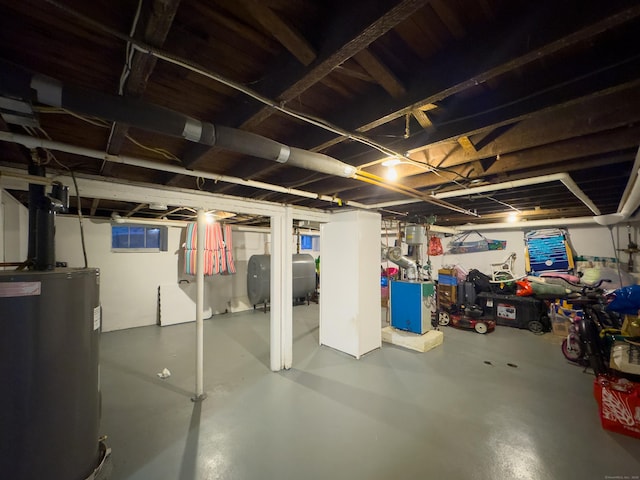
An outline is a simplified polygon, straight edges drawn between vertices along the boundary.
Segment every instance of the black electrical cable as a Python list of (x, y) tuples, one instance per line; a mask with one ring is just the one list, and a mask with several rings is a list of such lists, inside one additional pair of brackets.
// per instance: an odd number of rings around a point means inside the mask
[(72, 178), (74, 185), (77, 201), (77, 213), (79, 221), (81, 240), (84, 262), (84, 268), (88, 268), (88, 264), (85, 241), (83, 224), (83, 220), (81, 204), (81, 198), (79, 194), (79, 190), (76, 179), (74, 171), (70, 168), (62, 163), (52, 154), (48, 152), (51, 158), (60, 166), (69, 172)]
[(88, 263), (86, 249), (84, 232), (83, 223), (83, 219), (81, 203), (81, 198), (79, 194), (79, 190), (76, 179), (74, 171), (67, 167), (67, 168), (71, 175), (73, 181), (76, 194), (77, 202), (77, 212), (79, 221), (81, 240), (84, 262), (84, 268), (88, 268)]

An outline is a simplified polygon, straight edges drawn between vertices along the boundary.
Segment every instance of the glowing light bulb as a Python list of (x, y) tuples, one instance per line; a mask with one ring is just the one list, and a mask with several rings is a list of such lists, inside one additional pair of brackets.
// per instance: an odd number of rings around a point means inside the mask
[(213, 224), (215, 221), (215, 216), (211, 214), (206, 214), (206, 222), (209, 224)]
[(385, 174), (385, 178), (390, 181), (394, 181), (397, 180), (398, 176), (397, 171), (392, 167), (388, 167), (386, 172)]
[(512, 212), (508, 214), (507, 221), (511, 223), (518, 221), (518, 213), (516, 212)]

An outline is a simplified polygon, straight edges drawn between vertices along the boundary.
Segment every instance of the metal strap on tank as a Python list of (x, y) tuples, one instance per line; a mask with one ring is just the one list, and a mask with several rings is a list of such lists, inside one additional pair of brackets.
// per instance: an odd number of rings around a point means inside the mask
[(102, 440), (99, 445), (102, 456), (99, 465), (95, 469), (85, 480), (105, 480), (109, 477), (111, 472), (107, 471), (107, 468), (103, 473), (103, 469), (107, 463), (108, 460), (110, 460), (111, 452), (111, 448), (106, 446)]

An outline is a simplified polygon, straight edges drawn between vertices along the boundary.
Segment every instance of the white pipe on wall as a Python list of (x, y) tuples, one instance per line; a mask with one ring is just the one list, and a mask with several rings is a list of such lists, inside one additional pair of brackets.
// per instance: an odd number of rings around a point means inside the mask
[(569, 225), (595, 225), (596, 223), (593, 217), (577, 217), (573, 218), (568, 218), (550, 219), (514, 222), (510, 222), (483, 224), (474, 224), (464, 225), (457, 227), (457, 231), (489, 230), (512, 229), (547, 226), (554, 227)]

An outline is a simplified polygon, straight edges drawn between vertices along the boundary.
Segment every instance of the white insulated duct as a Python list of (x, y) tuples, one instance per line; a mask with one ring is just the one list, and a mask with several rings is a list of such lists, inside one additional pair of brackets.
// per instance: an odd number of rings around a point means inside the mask
[(190, 170), (185, 168), (124, 155), (116, 156), (97, 150), (29, 136), (0, 131), (0, 141), (5, 141), (20, 144), (30, 149), (38, 147), (117, 163), (184, 175), (187, 176), (198, 177), (261, 189), (334, 203), (341, 202), (345, 205), (360, 208), (368, 208), (361, 203), (350, 201), (342, 201), (338, 198), (297, 189), (251, 180), (197, 170)]
[(397, 265), (407, 270), (407, 276), (409, 279), (413, 279), (417, 278), (417, 264), (412, 260), (402, 254), (401, 247), (386, 247), (382, 246), (382, 253), (383, 259), (387, 259)]
[(103, 119), (112, 122), (120, 122), (142, 129), (232, 151), (327, 174), (343, 177), (353, 177), (357, 168), (329, 156), (288, 146), (270, 139), (245, 131), (201, 121), (178, 112), (130, 98), (105, 94), (100, 92), (66, 85), (57, 80), (47, 76), (33, 73), (5, 61), (0, 61), (0, 94), (31, 102), (34, 91), (36, 100), (40, 103)]

